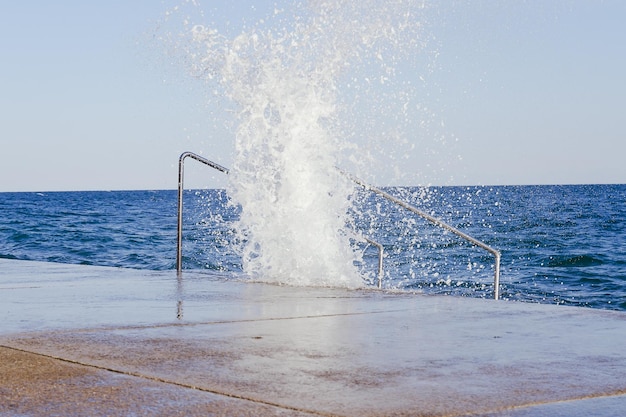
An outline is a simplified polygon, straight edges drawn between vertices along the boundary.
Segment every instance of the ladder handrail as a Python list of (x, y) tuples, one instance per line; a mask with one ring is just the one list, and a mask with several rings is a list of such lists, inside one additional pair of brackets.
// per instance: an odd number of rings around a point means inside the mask
[(222, 166), (203, 157), (192, 152), (182, 152), (179, 158), (178, 183), (178, 206), (177, 241), (177, 256), (176, 260), (177, 272), (179, 276), (182, 272), (182, 241), (183, 201), (184, 179), (184, 160), (189, 157), (221, 172), (228, 174), (229, 170)]
[(381, 196), (386, 199), (424, 218), (437, 226), (441, 227), (451, 232), (477, 246), (493, 254), (495, 258), (494, 275), (494, 299), (499, 300), (499, 287), (500, 267), (501, 253), (483, 242), (470, 236), (456, 228), (442, 221), (393, 196), (378, 188), (371, 185), (349, 173), (339, 169), (341, 173), (363, 188)]
[[(177, 256), (176, 263), (177, 273), (180, 277), (182, 273), (182, 242), (183, 202), (184, 180), (184, 160), (189, 157), (219, 171), (229, 174), (229, 169), (222, 166), (199, 155), (192, 152), (186, 151), (181, 154), (179, 158), (178, 189), (178, 204), (177, 237)], [(378, 288), (382, 288), (383, 268), (383, 246), (379, 243), (367, 238), (364, 238), (367, 242), (377, 247), (379, 256), (378, 263)]]

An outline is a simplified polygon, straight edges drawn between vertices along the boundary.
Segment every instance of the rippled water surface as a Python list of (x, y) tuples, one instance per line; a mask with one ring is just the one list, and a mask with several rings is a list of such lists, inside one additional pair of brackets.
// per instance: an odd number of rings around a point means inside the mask
[[(386, 190), (502, 252), (501, 293), (503, 298), (523, 301), (566, 304), (608, 309), (626, 310), (626, 185), (581, 185), (570, 186), (443, 187), (439, 188), (390, 188)], [(160, 270), (175, 269), (176, 245), (176, 191), (117, 191), (107, 192), (0, 193), (0, 257), (4, 258)], [(347, 233), (365, 236), (382, 244), (385, 250), (383, 286), (423, 292), (491, 298), (493, 289), (493, 256), (374, 195), (362, 194), (356, 201), (353, 225), (346, 225)], [(184, 232), (184, 268), (220, 271), (226, 275), (241, 275), (242, 262), (236, 250), (238, 244), (234, 227), (241, 210), (230, 205), (224, 190), (185, 191)], [(354, 246), (364, 259), (358, 266), (366, 282), (375, 284), (378, 253), (375, 247), (358, 243), (356, 238)]]

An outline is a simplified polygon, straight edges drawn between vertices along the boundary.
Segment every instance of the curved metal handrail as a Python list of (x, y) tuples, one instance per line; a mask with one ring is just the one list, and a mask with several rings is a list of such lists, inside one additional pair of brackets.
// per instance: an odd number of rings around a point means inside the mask
[(185, 152), (180, 155), (179, 159), (178, 182), (178, 212), (177, 235), (177, 252), (176, 265), (178, 274), (182, 274), (182, 231), (183, 201), (184, 179), (184, 160), (189, 157), (221, 172), (228, 174), (229, 170), (224, 167), (201, 156), (191, 152)]
[[(183, 210), (184, 172), (184, 160), (189, 157), (217, 170), (226, 174), (230, 173), (228, 169), (193, 152), (186, 151), (180, 155), (179, 160), (178, 187), (178, 198), (177, 243), (177, 251), (176, 266), (178, 275), (182, 274), (182, 228), (183, 218), (182, 214)], [(367, 242), (377, 247), (379, 256), (378, 263), (378, 288), (382, 288), (383, 268), (383, 246), (379, 243), (367, 238), (364, 238)]]
[(389, 194), (382, 190), (367, 183), (351, 174), (339, 169), (342, 174), (367, 190), (379, 195), (388, 200), (424, 218), (432, 223), (449, 231), (477, 246), (493, 254), (495, 258), (494, 275), (494, 299), (499, 300), (499, 288), (500, 266), (501, 255), (499, 251), (491, 247), (483, 242), (472, 237), (439, 219), (436, 218), (397, 198)]

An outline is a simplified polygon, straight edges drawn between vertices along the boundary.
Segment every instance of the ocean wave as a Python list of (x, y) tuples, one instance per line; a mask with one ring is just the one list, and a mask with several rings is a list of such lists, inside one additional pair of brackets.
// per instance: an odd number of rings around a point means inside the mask
[(590, 255), (563, 255), (559, 256), (550, 256), (545, 264), (549, 267), (587, 267), (598, 266), (604, 264), (602, 260), (597, 257)]

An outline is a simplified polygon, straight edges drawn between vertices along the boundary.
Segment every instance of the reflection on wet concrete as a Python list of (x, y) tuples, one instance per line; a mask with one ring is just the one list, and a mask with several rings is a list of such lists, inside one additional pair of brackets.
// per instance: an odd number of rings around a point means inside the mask
[(182, 273), (178, 273), (177, 276), (177, 299), (178, 297), (177, 306), (177, 312), (176, 317), (179, 321), (183, 319), (183, 299), (184, 290), (183, 285), (184, 281), (182, 275)]
[[(70, 398), (86, 410), (126, 416), (130, 410), (167, 412), (171, 406), (212, 407), (203, 411), (218, 414), (283, 415), (459, 415), (518, 416), (568, 413), (567, 403), (598, 416), (610, 416), (617, 406), (626, 409), (626, 335), (626, 313), (555, 306), (374, 291), (290, 287), (220, 280), (217, 276), (142, 271), (0, 260), (0, 290), (2, 297), (0, 336), (3, 376), (15, 371), (10, 363), (20, 363), (21, 377), (0, 379), (0, 393), (11, 400), (0, 407), (0, 415), (43, 414), (49, 406), (60, 413), (64, 406), (55, 397), (64, 383)], [(110, 400), (109, 410), (104, 404), (106, 395)], [(41, 389), (44, 380), (51, 389)]]

